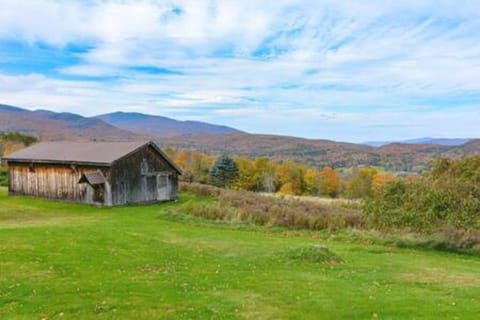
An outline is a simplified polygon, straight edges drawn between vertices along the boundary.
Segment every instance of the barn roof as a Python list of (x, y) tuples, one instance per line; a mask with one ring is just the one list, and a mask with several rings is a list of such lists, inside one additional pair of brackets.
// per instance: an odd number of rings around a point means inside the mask
[(41, 142), (16, 152), (4, 158), (5, 160), (15, 162), (53, 163), (72, 164), (90, 164), (108, 166), (112, 165), (115, 161), (124, 157), (147, 145), (151, 145), (157, 152), (161, 154), (174, 169), (181, 173), (181, 171), (156, 144), (151, 141), (147, 142), (69, 142), (64, 141), (60, 142)]

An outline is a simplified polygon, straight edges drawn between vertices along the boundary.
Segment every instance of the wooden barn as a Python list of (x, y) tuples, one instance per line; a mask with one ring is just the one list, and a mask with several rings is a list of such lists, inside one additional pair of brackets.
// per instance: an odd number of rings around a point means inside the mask
[(9, 176), (9, 195), (25, 195), (108, 206), (173, 200), (177, 199), (178, 177), (182, 172), (154, 142), (42, 142), (14, 153), (3, 159), (8, 162)]

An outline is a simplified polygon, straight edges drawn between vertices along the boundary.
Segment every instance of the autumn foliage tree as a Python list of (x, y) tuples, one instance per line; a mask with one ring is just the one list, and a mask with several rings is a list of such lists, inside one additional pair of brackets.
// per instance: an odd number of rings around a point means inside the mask
[(315, 168), (308, 168), (305, 172), (303, 179), (304, 180), (304, 184), (305, 194), (313, 196), (318, 196), (320, 193), (322, 178), (320, 171)]
[(279, 191), (281, 194), (290, 195), (298, 195), (302, 194), (303, 190), (303, 181), (304, 169), (299, 165), (293, 161), (288, 160), (283, 163), (279, 164), (277, 168), (278, 180), (281, 187)]
[(372, 189), (372, 183), (373, 177), (377, 174), (378, 170), (374, 168), (366, 167), (365, 168), (355, 169), (352, 176), (348, 180), (346, 183), (345, 195), (350, 198), (362, 198), (371, 195)]
[(339, 193), (340, 189), (340, 178), (338, 174), (333, 168), (327, 166), (325, 167), (324, 167), (320, 173), (321, 187), (320, 186), (321, 194), (324, 195), (331, 197), (337, 197)]

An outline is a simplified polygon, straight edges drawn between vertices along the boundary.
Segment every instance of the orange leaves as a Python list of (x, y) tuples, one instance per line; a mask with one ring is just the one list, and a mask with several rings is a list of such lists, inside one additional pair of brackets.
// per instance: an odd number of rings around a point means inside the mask
[(395, 175), (391, 173), (387, 172), (378, 172), (373, 176), (371, 185), (372, 191), (373, 192), (377, 192), (381, 190), (389, 183), (395, 181), (397, 179)]
[(322, 169), (322, 170), (320, 174), (321, 180), (321, 194), (326, 195), (332, 197), (336, 197), (338, 194), (340, 190), (340, 178), (338, 174), (333, 168), (327, 166)]

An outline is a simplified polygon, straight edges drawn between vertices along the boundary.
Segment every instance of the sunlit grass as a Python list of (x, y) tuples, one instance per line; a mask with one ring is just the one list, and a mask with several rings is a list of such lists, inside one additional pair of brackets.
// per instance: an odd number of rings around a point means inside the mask
[[(0, 318), (13, 319), (178, 319), (367, 319), (377, 317), (381, 319), (434, 319), (445, 318), (476, 319), (480, 311), (480, 258), (473, 256), (371, 245), (343, 241), (318, 240), (315, 232), (290, 231), (259, 227), (235, 226), (207, 221), (200, 218), (174, 215), (171, 209), (192, 202), (209, 201), (202, 198), (182, 193), (181, 202), (144, 206), (130, 206), (114, 208), (101, 208), (22, 197), (7, 198), (5, 188), (0, 190)], [(339, 259), (332, 263), (327, 260), (302, 258), (314, 244), (322, 244)], [(297, 249), (300, 259), (293, 258)]]

